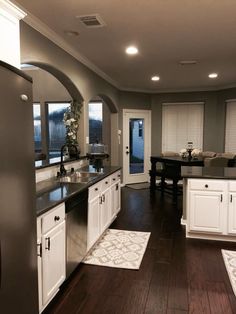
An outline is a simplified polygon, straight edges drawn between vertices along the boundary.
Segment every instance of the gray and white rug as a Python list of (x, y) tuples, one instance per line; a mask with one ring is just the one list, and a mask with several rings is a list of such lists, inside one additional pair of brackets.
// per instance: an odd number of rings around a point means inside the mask
[(233, 290), (236, 297), (236, 251), (223, 250), (222, 248), (222, 253), (224, 261), (228, 274), (232, 287)]
[(111, 267), (131, 269), (139, 269), (142, 261), (143, 256), (145, 252), (150, 235), (150, 232), (129, 231), (123, 230), (112, 229), (108, 229), (101, 238), (95, 246), (84, 259), (82, 263), (88, 264)]

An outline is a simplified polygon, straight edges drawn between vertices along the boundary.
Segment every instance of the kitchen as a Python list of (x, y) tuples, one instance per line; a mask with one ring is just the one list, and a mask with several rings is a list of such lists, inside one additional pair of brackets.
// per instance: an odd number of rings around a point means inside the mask
[[(118, 130), (122, 130), (122, 109), (126, 108), (152, 110), (152, 134), (157, 134), (157, 136), (152, 136), (151, 142), (152, 154), (160, 154), (161, 150), (161, 109), (162, 103), (169, 102), (204, 101), (205, 107), (204, 147), (210, 150), (217, 151), (224, 151), (225, 100), (235, 98), (235, 88), (216, 90), (179, 92), (155, 93), (156, 87), (153, 93), (120, 90), (97, 74), (80, 62), (76, 60), (76, 55), (72, 56), (74, 53), (69, 54), (59, 47), (66, 43), (54, 43), (58, 38), (52, 33), (47, 35), (54, 37), (54, 42), (45, 37), (46, 30), (43, 35), (34, 28), (41, 27), (43, 33), (43, 24), (33, 27), (28, 23), (21, 21), (21, 63), (26, 63), (38, 65), (50, 65), (53, 71), (58, 74), (58, 70), (66, 76), (68, 85), (74, 84), (76, 90), (83, 101), (83, 118), (87, 115), (87, 104), (90, 100), (99, 95), (110, 103), (111, 111), (111, 134), (110, 157), (111, 165), (122, 165), (122, 150), (119, 141)], [(87, 121), (85, 118), (81, 120), (79, 141), (82, 156), (86, 151)], [(38, 176), (44, 176), (40, 170)], [(5, 163), (3, 159), (2, 165)], [(22, 117), (23, 122), (25, 117)], [(55, 174), (54, 168), (52, 171)]]

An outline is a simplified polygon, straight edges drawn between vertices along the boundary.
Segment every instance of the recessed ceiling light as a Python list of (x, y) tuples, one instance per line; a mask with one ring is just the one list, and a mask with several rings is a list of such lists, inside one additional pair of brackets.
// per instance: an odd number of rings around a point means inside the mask
[(181, 60), (179, 63), (182, 65), (193, 65), (197, 63), (197, 61), (195, 60)]
[(212, 73), (207, 76), (210, 78), (217, 78), (218, 76), (218, 74), (216, 73)]
[(79, 32), (75, 31), (71, 31), (67, 30), (69, 31), (64, 31), (64, 33), (68, 36), (72, 36), (70, 37), (76, 36), (74, 37), (79, 36)]
[(160, 79), (160, 77), (158, 76), (152, 76), (151, 80), (154, 81), (159, 81)]
[(130, 46), (126, 48), (126, 53), (132, 55), (134, 55), (138, 53), (138, 51), (137, 47), (133, 46)]

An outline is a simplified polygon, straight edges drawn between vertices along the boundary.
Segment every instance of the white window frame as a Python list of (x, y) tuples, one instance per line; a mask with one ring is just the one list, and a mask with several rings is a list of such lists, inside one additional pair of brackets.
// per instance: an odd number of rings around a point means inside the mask
[[(203, 148), (203, 140), (204, 118), (204, 102), (177, 102), (173, 103), (162, 103), (162, 152), (169, 151), (180, 152), (181, 149), (186, 148), (188, 142), (193, 142), (193, 147), (202, 150)], [(192, 114), (193, 110), (196, 110), (196, 118)], [(190, 130), (193, 126), (194, 124), (194, 129)], [(167, 115), (173, 115), (173, 117)]]

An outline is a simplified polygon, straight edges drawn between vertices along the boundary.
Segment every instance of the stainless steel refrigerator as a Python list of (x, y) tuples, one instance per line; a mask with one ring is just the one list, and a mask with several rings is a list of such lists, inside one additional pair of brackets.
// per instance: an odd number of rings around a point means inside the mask
[(5, 63), (0, 61), (0, 314), (33, 314), (38, 313), (37, 270), (36, 233), (35, 187), (34, 153), (33, 128), (32, 87), (32, 82), (30, 78), (21, 71)]

